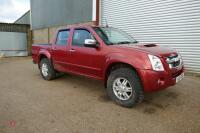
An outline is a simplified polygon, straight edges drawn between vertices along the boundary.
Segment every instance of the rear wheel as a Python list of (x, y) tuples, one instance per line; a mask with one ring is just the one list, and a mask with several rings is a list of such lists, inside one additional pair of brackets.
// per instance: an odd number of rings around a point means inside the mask
[(43, 58), (40, 62), (40, 72), (42, 77), (46, 80), (50, 80), (55, 79), (56, 75), (56, 71), (54, 69), (52, 64), (50, 60), (46, 58)]
[(136, 71), (130, 68), (126, 68), (119, 68), (111, 72), (108, 78), (107, 85), (107, 92), (109, 96), (113, 101), (122, 106), (127, 107), (132, 107), (143, 100), (143, 90), (141, 82), (139, 77)]

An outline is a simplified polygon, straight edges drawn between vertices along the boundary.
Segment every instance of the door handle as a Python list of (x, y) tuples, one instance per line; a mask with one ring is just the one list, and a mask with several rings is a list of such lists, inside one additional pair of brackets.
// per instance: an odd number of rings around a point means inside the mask
[(55, 47), (51, 48), (54, 50), (57, 50), (57, 48)]
[(68, 50), (71, 52), (75, 52), (75, 50), (73, 49)]

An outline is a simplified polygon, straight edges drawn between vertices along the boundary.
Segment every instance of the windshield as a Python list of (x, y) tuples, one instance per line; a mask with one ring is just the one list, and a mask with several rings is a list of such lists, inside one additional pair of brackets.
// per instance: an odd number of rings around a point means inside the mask
[(110, 27), (94, 27), (94, 29), (96, 32), (104, 42), (108, 45), (126, 44), (134, 43), (138, 43), (138, 42), (126, 33), (118, 29)]

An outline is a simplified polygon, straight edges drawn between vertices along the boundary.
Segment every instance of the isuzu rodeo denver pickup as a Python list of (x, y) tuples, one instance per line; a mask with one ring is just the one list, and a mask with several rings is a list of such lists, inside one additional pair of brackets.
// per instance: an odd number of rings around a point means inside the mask
[(32, 46), (32, 57), (34, 63), (38, 64), (42, 77), (46, 80), (51, 80), (55, 78), (57, 73), (69, 73), (86, 76), (92, 78), (104, 81), (104, 83), (108, 96), (115, 102), (120, 105), (127, 107), (132, 107), (143, 100), (143, 93), (161, 90), (174, 85), (184, 78), (184, 69), (181, 55), (172, 49), (159, 46), (155, 44), (142, 44), (138, 42), (126, 33), (115, 28), (109, 27), (81, 26), (79, 27), (64, 28), (59, 30), (55, 35), (55, 39), (52, 40), (51, 44), (37, 44)]

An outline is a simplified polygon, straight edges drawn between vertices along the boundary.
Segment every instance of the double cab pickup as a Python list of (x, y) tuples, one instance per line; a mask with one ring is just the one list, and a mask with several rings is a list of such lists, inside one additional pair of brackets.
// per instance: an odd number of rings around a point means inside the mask
[(51, 80), (56, 78), (57, 73), (70, 73), (85, 76), (103, 81), (108, 95), (115, 103), (125, 107), (131, 107), (142, 101), (144, 97), (144, 92), (149, 92), (161, 90), (174, 85), (184, 78), (184, 70), (183, 61), (181, 55), (173, 49), (159, 46), (155, 44), (146, 44), (140, 43), (126, 33), (116, 28), (111, 27), (89, 26), (76, 26), (78, 27), (63, 28), (58, 30), (50, 44), (34, 44), (32, 47), (32, 57), (34, 63), (38, 64), (41, 75), (45, 80)]

